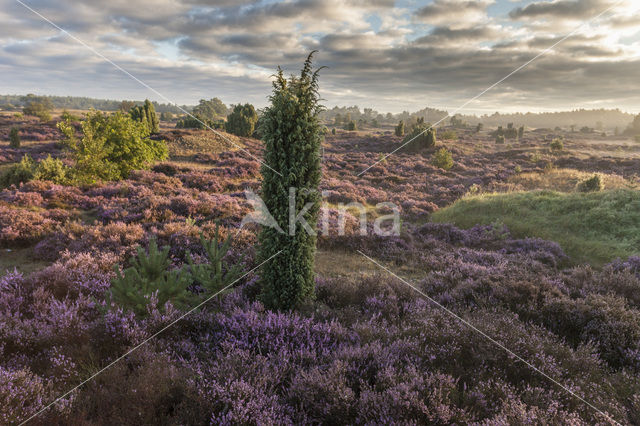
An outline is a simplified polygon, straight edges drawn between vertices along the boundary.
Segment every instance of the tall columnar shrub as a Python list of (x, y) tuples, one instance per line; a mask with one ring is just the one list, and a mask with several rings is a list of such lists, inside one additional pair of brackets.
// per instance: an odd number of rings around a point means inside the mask
[(19, 129), (16, 127), (12, 127), (10, 131), (9, 140), (10, 138), (10, 147), (15, 148), (20, 148), (21, 142), (19, 133)]
[(314, 259), (316, 247), (316, 226), (320, 203), (318, 188), (321, 176), (320, 149), (322, 140), (321, 127), (318, 116), (320, 110), (317, 79), (319, 70), (312, 71), (312, 52), (305, 62), (299, 77), (293, 76), (287, 80), (280, 68), (273, 84), (273, 93), (270, 97), (271, 105), (265, 110), (261, 130), (265, 146), (264, 163), (261, 169), (263, 178), (261, 195), (266, 206), (281, 230), (264, 226), (259, 237), (261, 261), (272, 258), (262, 266), (262, 298), (268, 308), (288, 310), (314, 295)]
[(147, 99), (142, 106), (136, 106), (131, 108), (130, 112), (131, 118), (135, 120), (143, 123), (148, 127), (149, 133), (154, 134), (159, 132), (159, 121), (155, 109), (154, 105)]
[(258, 121), (258, 116), (254, 106), (248, 103), (243, 105), (239, 104), (234, 106), (233, 110), (227, 118), (226, 128), (227, 132), (243, 137), (248, 137), (252, 135), (255, 129), (256, 124)]
[(404, 136), (405, 132), (405, 128), (404, 121), (402, 120), (400, 120), (398, 124), (395, 128), (395, 135), (398, 136)]

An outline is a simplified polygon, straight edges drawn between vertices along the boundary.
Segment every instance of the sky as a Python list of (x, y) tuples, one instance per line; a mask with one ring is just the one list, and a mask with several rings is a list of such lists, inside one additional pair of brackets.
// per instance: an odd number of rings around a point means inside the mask
[[(259, 107), (267, 105), (273, 75), (278, 65), (288, 73), (297, 73), (308, 52), (316, 49), (315, 65), (328, 67), (321, 71), (320, 92), (325, 107), (357, 105), (385, 112), (414, 111), (428, 106), (452, 112), (556, 43), (560, 43), (458, 112), (477, 113), (613, 108), (640, 113), (640, 0), (575, 0), (531, 1), (497, 0), (433, 0), (429, 1), (395, 0), (114, 0), (107, 1), (35, 0), (0, 0), (0, 93), (68, 95), (115, 99), (151, 99), (163, 103), (196, 104), (199, 99), (218, 97), (228, 104), (250, 102)], [(46, 18), (137, 78), (138, 82), (44, 19)]]

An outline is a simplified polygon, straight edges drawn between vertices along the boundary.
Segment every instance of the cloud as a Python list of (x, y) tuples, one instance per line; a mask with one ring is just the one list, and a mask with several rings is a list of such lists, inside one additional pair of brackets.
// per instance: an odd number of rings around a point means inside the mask
[[(167, 96), (182, 104), (219, 95), (227, 104), (248, 101), (263, 107), (271, 88), (269, 80), (277, 66), (296, 73), (309, 50), (318, 49), (317, 64), (330, 66), (321, 73), (321, 92), (328, 105), (357, 103), (383, 110), (417, 109), (426, 106), (458, 106), (562, 38), (568, 28), (575, 28), (577, 20), (597, 14), (611, 3), (606, 0), (573, 0), (537, 1), (496, 15), (494, 1), (435, 0), (421, 7), (397, 7), (393, 0), (293, 0), (278, 2), (267, 0), (142, 0), (135, 2), (120, 0), (104, 3), (63, 0), (31, 0), (31, 6)], [(627, 3), (589, 28), (584, 28), (550, 52), (490, 92), (474, 105), (498, 109), (515, 105), (571, 107), (587, 101), (623, 107), (639, 105), (640, 36), (640, 20)], [(0, 0), (8, 5), (0, 9), (0, 73), (0, 93), (35, 92), (142, 99), (156, 96), (12, 0)]]

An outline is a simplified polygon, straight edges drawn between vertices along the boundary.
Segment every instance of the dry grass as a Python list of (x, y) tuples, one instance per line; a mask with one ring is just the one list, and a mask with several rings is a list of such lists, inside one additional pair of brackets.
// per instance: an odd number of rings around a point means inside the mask
[[(516, 185), (524, 190), (550, 190), (564, 192), (574, 192), (578, 183), (593, 176), (593, 173), (580, 171), (573, 169), (562, 169), (555, 169), (542, 173), (533, 172), (517, 174), (513, 176), (509, 179), (509, 183)], [(637, 183), (631, 182), (623, 177), (618, 175), (600, 173), (604, 183), (605, 189), (626, 189), (624, 188), (636, 189), (640, 186)]]
[[(231, 134), (223, 133), (226, 139), (209, 130), (197, 131), (184, 135), (177, 139), (168, 141), (168, 145), (169, 153), (172, 158), (180, 158), (193, 156), (197, 154), (213, 154), (225, 151), (232, 151), (244, 146), (240, 138)], [(230, 144), (229, 140), (234, 142)]]

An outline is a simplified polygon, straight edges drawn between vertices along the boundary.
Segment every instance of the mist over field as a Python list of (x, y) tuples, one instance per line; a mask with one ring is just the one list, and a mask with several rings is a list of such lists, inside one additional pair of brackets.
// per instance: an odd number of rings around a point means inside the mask
[(37, 0), (0, 0), (0, 397), (0, 424), (124, 425), (287, 424), (640, 424), (640, 5), (630, 0), (390, 0), (112, 1), (107, 3)]

